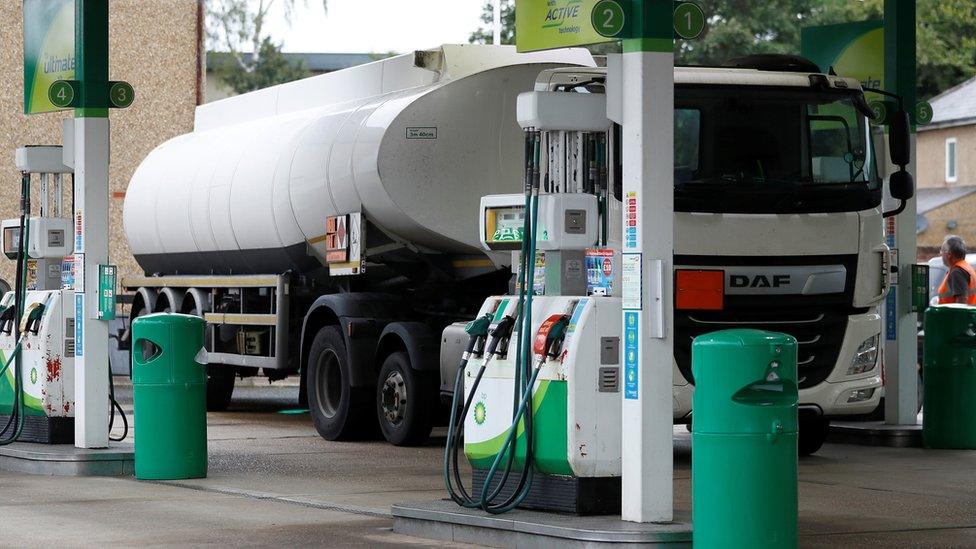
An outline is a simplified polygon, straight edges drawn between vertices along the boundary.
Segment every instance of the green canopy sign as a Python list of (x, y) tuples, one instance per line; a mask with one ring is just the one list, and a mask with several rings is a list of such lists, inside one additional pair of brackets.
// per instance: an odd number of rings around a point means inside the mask
[[(623, 16), (620, 4), (612, 0), (517, 0), (516, 5), (516, 27), (517, 49), (521, 52), (586, 45), (614, 41), (615, 37), (602, 35), (597, 29), (594, 23), (604, 24), (594, 9), (598, 4)], [(606, 24), (614, 27), (616, 23), (611, 15), (611, 20)]]
[(883, 89), (885, 80), (884, 75), (885, 66), (884, 51), (884, 29), (882, 20), (872, 20), (860, 22), (836, 24), (824, 26), (806, 27), (801, 30), (801, 53), (820, 67), (821, 71), (826, 72), (833, 68), (838, 75), (859, 79), (863, 87)]
[(23, 0), (24, 22), (24, 114), (31, 114), (56, 111), (62, 108), (52, 103), (49, 91), (56, 81), (72, 81), (75, 76), (75, 13), (74, 0)]
[[(653, 48), (658, 51), (671, 51), (674, 39), (692, 40), (701, 36), (706, 26), (706, 18), (700, 6), (693, 2), (670, 2), (666, 0), (516, 0), (516, 39), (518, 52), (526, 52), (568, 47), (572, 47), (630, 39), (654, 39), (658, 41)], [(662, 12), (651, 7), (651, 2), (660, 4), (657, 8), (672, 6), (672, 18), (661, 18)]]

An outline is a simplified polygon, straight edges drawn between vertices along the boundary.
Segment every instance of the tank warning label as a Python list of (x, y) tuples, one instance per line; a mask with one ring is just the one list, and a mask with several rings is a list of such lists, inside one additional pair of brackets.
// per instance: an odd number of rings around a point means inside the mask
[(437, 127), (408, 127), (406, 130), (406, 139), (437, 139)]
[(638, 399), (639, 393), (638, 379), (639, 349), (639, 312), (624, 311), (624, 316), (624, 367), (625, 385), (624, 398), (632, 400)]

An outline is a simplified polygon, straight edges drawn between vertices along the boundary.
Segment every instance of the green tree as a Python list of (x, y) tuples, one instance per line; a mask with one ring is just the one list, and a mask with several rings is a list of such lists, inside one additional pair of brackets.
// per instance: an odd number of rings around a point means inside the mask
[[(480, 18), (483, 24), (470, 35), (469, 42), (476, 44), (492, 44), (494, 19), (493, 2), (489, 0), (485, 4)], [(502, 28), (501, 33), (501, 43), (508, 45), (515, 45), (515, 4), (514, 0), (502, 0), (501, 9)]]
[[(265, 21), (274, 7), (280, 7), (287, 23), (291, 23), (298, 1), (303, 6), (307, 6), (310, 0), (220, 0), (205, 0), (206, 34), (208, 48), (219, 60), (216, 65), (216, 75), (230, 85), (236, 92), (241, 93), (301, 78), (309, 74), (302, 63), (291, 63), (281, 54), (281, 44), (273, 42), (264, 30)], [(323, 10), (327, 10), (328, 0), (321, 0)]]
[(261, 43), (258, 54), (258, 60), (252, 64), (249, 61), (250, 56), (244, 56), (251, 70), (243, 70), (231, 54), (222, 52), (213, 54), (217, 59), (215, 70), (216, 75), (238, 94), (244, 93), (295, 80), (308, 76), (309, 72), (302, 61), (294, 62), (289, 61), (282, 53), (279, 45), (274, 43), (269, 37), (265, 37)]
[[(883, 14), (883, 0), (697, 0), (708, 17), (708, 29), (704, 37), (691, 41), (677, 40), (675, 46), (676, 64), (718, 65), (731, 58), (754, 53), (798, 53), (800, 48), (800, 31), (802, 27), (881, 18)], [(918, 80), (920, 97), (929, 98), (976, 74), (976, 11), (971, 0), (928, 0), (918, 3)], [(487, 1), (482, 14), (483, 25), (470, 36), (473, 43), (490, 43), (492, 16), (491, 3)], [(507, 0), (503, 3), (503, 43), (514, 43), (514, 2)], [(609, 50), (607, 44), (590, 48), (595, 53), (604, 53)]]

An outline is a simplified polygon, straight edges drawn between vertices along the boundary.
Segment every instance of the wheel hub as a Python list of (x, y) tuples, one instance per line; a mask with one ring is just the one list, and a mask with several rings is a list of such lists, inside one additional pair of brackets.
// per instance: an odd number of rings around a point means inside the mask
[(384, 381), (382, 392), (382, 407), (383, 413), (389, 423), (394, 425), (398, 425), (403, 421), (405, 413), (407, 400), (406, 399), (405, 382), (400, 372), (391, 372)]

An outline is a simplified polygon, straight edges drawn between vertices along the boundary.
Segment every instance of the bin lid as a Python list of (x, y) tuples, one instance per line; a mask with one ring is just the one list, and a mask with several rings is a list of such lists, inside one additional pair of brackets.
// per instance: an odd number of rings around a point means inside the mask
[(205, 323), (203, 319), (191, 315), (168, 313), (157, 313), (137, 318), (132, 325), (132, 384), (157, 384), (170, 383), (177, 384), (206, 382), (206, 364), (200, 362), (200, 358), (207, 356), (200, 351), (204, 346)]
[(692, 368), (695, 381), (695, 391), (693, 399), (693, 430), (697, 433), (750, 434), (768, 434), (774, 432), (792, 433), (797, 431), (797, 343), (794, 337), (781, 333), (749, 329), (734, 329), (705, 334), (695, 338), (692, 347)]
[(925, 311), (923, 349), (925, 368), (952, 368), (976, 366), (976, 307), (960, 304), (943, 304), (928, 307)]

